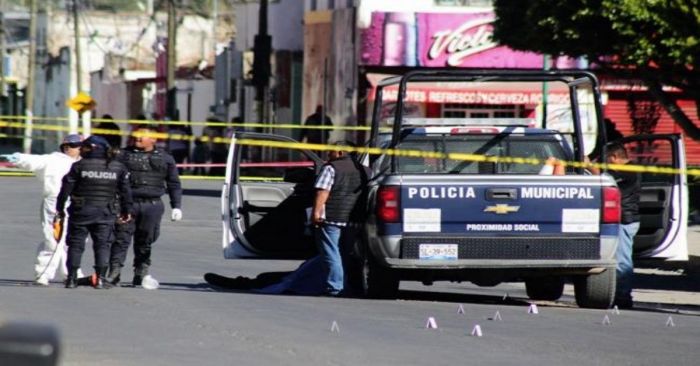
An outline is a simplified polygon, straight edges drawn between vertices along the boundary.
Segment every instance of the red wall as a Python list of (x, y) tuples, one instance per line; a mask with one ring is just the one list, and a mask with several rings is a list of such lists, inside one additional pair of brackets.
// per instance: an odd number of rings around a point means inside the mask
[[(604, 115), (615, 123), (618, 130), (625, 136), (633, 134), (632, 122), (627, 109), (627, 101), (624, 97), (615, 99), (611, 96), (604, 108)], [(662, 110), (660, 119), (654, 132), (658, 134), (673, 133), (682, 133), (682, 130), (665, 111)], [(686, 138), (684, 140), (686, 148), (686, 159), (688, 165), (693, 165), (700, 166), (700, 141), (696, 141)], [(696, 106), (693, 101), (685, 100), (678, 101), (679, 107), (698, 125), (700, 125), (697, 115)]]

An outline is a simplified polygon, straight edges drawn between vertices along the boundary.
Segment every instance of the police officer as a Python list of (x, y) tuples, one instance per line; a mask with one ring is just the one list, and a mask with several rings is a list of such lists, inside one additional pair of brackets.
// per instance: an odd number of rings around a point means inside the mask
[(181, 202), (182, 189), (175, 162), (172, 156), (156, 148), (155, 131), (145, 128), (141, 128), (134, 132), (134, 146), (127, 146), (120, 154), (118, 159), (126, 165), (130, 172), (130, 181), (134, 202), (132, 210), (132, 221), (125, 223), (117, 223), (115, 235), (116, 240), (112, 245), (111, 251), (109, 279), (114, 284), (119, 283), (121, 273), (132, 238), (134, 243), (134, 276), (132, 282), (134, 286), (140, 286), (151, 264), (151, 246), (157, 239), (159, 235), (161, 218), (164, 213), (164, 205), (160, 198), (167, 190), (170, 200), (171, 218), (174, 222), (182, 219)]
[(72, 165), (68, 173), (63, 177), (61, 189), (57, 197), (56, 210), (58, 219), (65, 217), (65, 205), (69, 196), (71, 201), (68, 211), (70, 215), (67, 234), (68, 257), (67, 261), (68, 275), (65, 288), (75, 288), (77, 284), (77, 272), (80, 267), (82, 254), (85, 248), (85, 242), (88, 234), (92, 237), (95, 260), (94, 268), (99, 276), (94, 288), (110, 288), (106, 278), (110, 252), (109, 246), (112, 240), (114, 225), (117, 215), (115, 201), (118, 193), (121, 210), (120, 220), (130, 221), (131, 193), (128, 178), (129, 174), (127, 168), (120, 162), (111, 160), (108, 156), (110, 145), (103, 137), (91, 136), (84, 141), (81, 148), (82, 159)]

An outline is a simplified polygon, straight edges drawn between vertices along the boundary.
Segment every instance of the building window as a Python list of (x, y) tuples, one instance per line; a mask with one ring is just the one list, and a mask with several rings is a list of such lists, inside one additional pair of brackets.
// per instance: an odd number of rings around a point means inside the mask
[(335, 0), (328, 0), (328, 9), (334, 9), (335, 7)]
[(311, 0), (310, 3), (310, 10), (313, 11), (317, 10), (318, 4), (317, 5), (317, 0)]

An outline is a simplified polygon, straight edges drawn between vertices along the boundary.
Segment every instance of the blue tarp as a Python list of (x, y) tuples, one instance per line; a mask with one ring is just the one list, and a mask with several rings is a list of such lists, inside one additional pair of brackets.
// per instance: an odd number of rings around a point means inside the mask
[(305, 261), (294, 271), (285, 277), (278, 283), (265, 287), (261, 289), (253, 290), (253, 292), (267, 294), (287, 294), (310, 295), (319, 295), (324, 293), (325, 287), (325, 277), (320, 256), (315, 256)]

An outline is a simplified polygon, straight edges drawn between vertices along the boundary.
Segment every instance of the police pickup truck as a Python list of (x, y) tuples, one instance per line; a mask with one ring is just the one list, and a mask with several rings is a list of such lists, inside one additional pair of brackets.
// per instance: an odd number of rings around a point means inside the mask
[[(617, 237), (620, 223), (620, 192), (610, 175), (590, 175), (582, 168), (567, 167), (564, 175), (543, 175), (542, 166), (548, 158), (579, 162), (597, 146), (604, 146), (605, 140), (597, 80), (591, 73), (476, 70), (418, 71), (379, 82), (375, 94), (372, 126), (367, 145), (388, 150), (381, 154), (361, 157), (372, 171), (364, 221), (360, 223), (353, 252), (363, 268), (356, 275), (367, 297), (396, 298), (401, 281), (470, 281), (480, 286), (493, 286), (503, 282), (524, 281), (529, 298), (537, 300), (555, 300), (562, 296), (565, 279), (572, 280), (579, 307), (608, 308), (614, 299)], [(242, 132), (233, 138), (222, 199), (223, 245), (225, 258), (258, 257), (286, 258), (312, 255), (314, 246), (304, 219), (304, 210), (311, 205), (313, 173), (324, 163), (312, 150), (282, 149), (274, 153), (236, 144), (237, 139), (294, 142), (290, 137)], [(637, 257), (687, 260), (685, 224), (687, 220), (687, 194), (684, 175), (643, 174), (642, 226), (634, 244)], [(512, 90), (525, 90), (524, 95), (513, 97), (512, 113), (486, 116), (488, 104), (473, 105), (470, 111), (445, 113), (448, 108), (465, 102), (496, 103), (491, 109), (504, 109), (502, 100), (461, 100), (444, 106), (439, 118), (410, 105), (408, 95), (432, 88), (443, 90), (452, 82), (469, 99), (471, 90), (488, 90), (491, 97), (500, 93), (511, 99)], [(625, 140), (634, 162), (684, 168), (683, 144), (676, 135), (637, 136)], [(605, 150), (596, 153), (604, 160)]]

